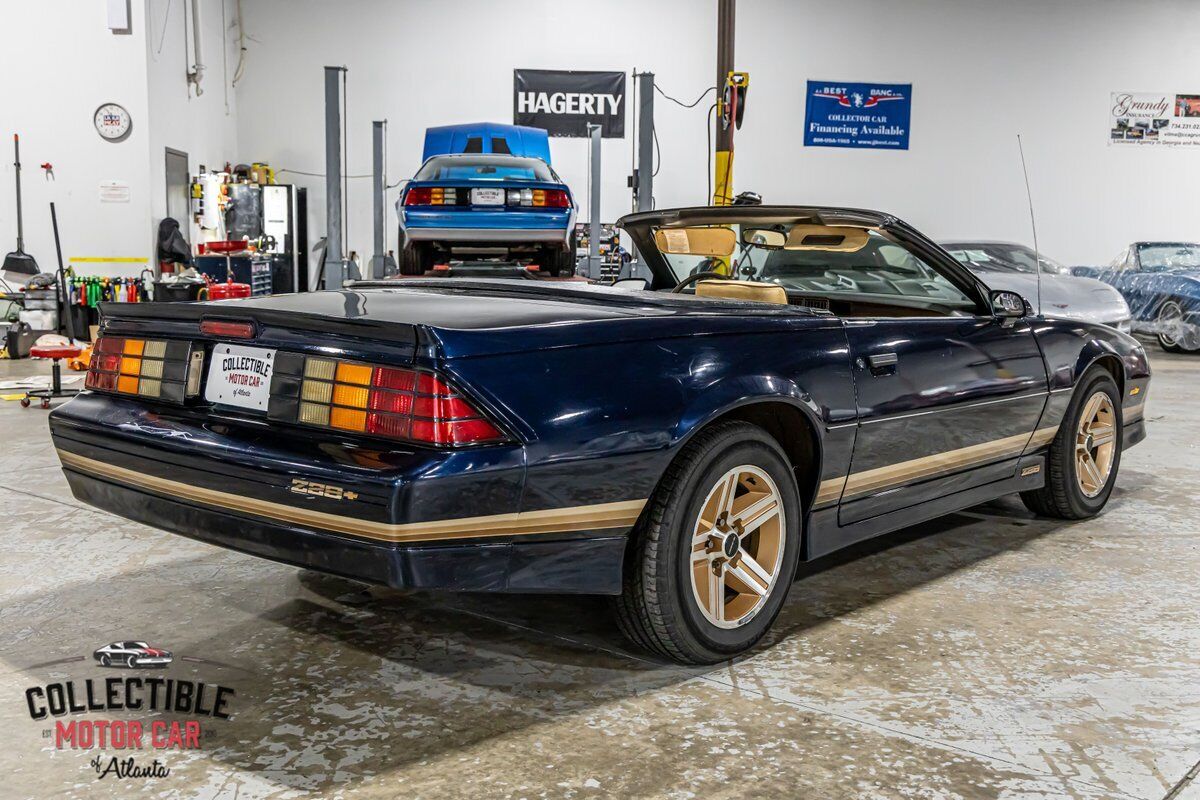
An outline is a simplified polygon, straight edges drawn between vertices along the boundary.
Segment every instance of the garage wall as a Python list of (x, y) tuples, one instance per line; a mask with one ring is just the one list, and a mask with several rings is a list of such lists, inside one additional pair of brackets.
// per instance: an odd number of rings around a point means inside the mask
[[(1029, 240), (1028, 216), (1014, 136), (1023, 133), (1044, 251), (1072, 264), (1107, 260), (1126, 242), (1138, 238), (1198, 238), (1195, 189), (1200, 177), (1200, 153), (1152, 148), (1120, 149), (1107, 145), (1107, 109), (1110, 91), (1199, 90), (1200, 73), (1191, 37), (1200, 26), (1200, 5), (1183, 0), (1034, 2), (846, 0), (835, 4), (790, 0), (744, 0), (739, 5), (738, 66), (753, 73), (748, 117), (738, 139), (735, 186), (758, 190), (769, 200), (858, 205), (892, 210), (936, 236), (969, 236)], [(349, 173), (370, 171), (370, 120), (388, 117), (391, 180), (410, 175), (419, 162), (422, 132), (427, 125), (511, 118), (512, 68), (652, 69), (666, 91), (689, 102), (714, 80), (715, 0), (586, 3), (581, 0), (437, 3), (293, 0), (259, 0), (245, 4), (251, 43), (246, 77), (239, 89), (238, 140), (241, 157), (308, 172), (323, 172), (322, 64), (349, 66)], [(875, 152), (801, 147), (805, 80), (910, 82), (915, 83), (911, 148), (908, 152)], [(706, 190), (705, 102), (688, 111), (657, 97), (658, 130), (662, 151), (657, 194), (659, 207), (704, 202)], [(604, 142), (604, 216), (609, 219), (629, 210), (630, 139)], [(370, 199), (367, 179), (350, 180), (348, 247), (366, 257), (370, 251)], [(583, 140), (558, 139), (551, 145), (556, 166), (586, 203), (586, 154)], [(321, 179), (292, 174), (288, 179), (309, 186), (313, 239), (325, 230)], [(388, 246), (395, 244), (394, 217), (389, 213)]]
[[(190, 174), (196, 174), (201, 163), (211, 170), (220, 170), (228, 159), (237, 164), (236, 92), (230, 85), (237, 66), (236, 0), (189, 0), (185, 2), (164, 2), (160, 0), (145, 0), (148, 25), (151, 34), (147, 39), (147, 78), (151, 107), (151, 118), (148, 153), (150, 171), (151, 231), (156, 232), (159, 223), (166, 213), (165, 170), (165, 147), (188, 153)], [(200, 95), (187, 81), (187, 75), (194, 60), (191, 33), (191, 2), (197, 2), (201, 17), (201, 51), (206, 67), (200, 86)], [(194, 245), (195, 239), (189, 232), (190, 220), (180, 220), (185, 237)]]
[[(1082, 0), (934, 1), (841, 0), (836, 6), (780, 0), (739, 2), (738, 65), (752, 73), (750, 117), (741, 134), (737, 168), (738, 186), (758, 188), (767, 197), (883, 208), (897, 213), (935, 237), (975, 236), (1033, 242), (1015, 137), (1021, 132), (1029, 168), (1041, 247), (1050, 256), (1071, 264), (1106, 262), (1135, 239), (1200, 239), (1200, 149), (1126, 148), (1108, 145), (1108, 110), (1112, 91), (1200, 91), (1200, 68), (1191, 33), (1200, 27), (1200, 5), (1186, 0), (1146, 0), (1136, 3)], [(913, 82), (914, 90), (911, 148), (907, 153), (801, 147), (804, 121), (804, 81), (808, 80)]]
[[(667, 92), (696, 95), (714, 80), (715, 18), (709, 3), (586, 2), (575, 0), (496, 2), (465, 0), (447, 3), (293, 0), (258, 0), (244, 5), (248, 33), (253, 36), (245, 78), (238, 88), (238, 144), (243, 159), (268, 160), (274, 167), (324, 173), (323, 65), (348, 65), (348, 174), (369, 175), (371, 167), (371, 120), (389, 119), (389, 182), (411, 176), (419, 164), (426, 126), (488, 120), (512, 121), (513, 68), (564, 68), (632, 71), (633, 67), (655, 71)], [(662, 150), (659, 205), (699, 203), (705, 201), (705, 104), (689, 111), (672, 106), (658, 97), (658, 129)], [(631, 209), (631, 196), (625, 182), (631, 168), (631, 138), (603, 140), (603, 216), (610, 221)], [(369, 178), (350, 179), (347, 250), (357, 250), (365, 264), (372, 250)], [(587, 210), (587, 142), (582, 139), (552, 139), (552, 160)], [(291, 173), (279, 178), (309, 187), (310, 236), (314, 241), (326, 231), (323, 178)], [(396, 247), (395, 191), (389, 193), (388, 247)]]
[[(48, 203), (56, 201), (65, 257), (149, 257), (150, 172), (145, 153), (149, 136), (144, 9), (141, 2), (132, 3), (132, 34), (114, 34), (107, 29), (106, 4), (92, 0), (45, 0), (41, 2), (4, 3), (2, 18), (9, 42), (0, 49), (0, 75), (4, 75), (0, 113), (0, 253), (15, 249), (16, 230), (11, 133), (21, 134), (26, 248), (45, 272), (57, 266)], [(116, 144), (102, 140), (93, 126), (94, 111), (104, 102), (118, 102), (129, 111), (134, 122), (128, 139)], [(98, 185), (107, 180), (125, 181), (130, 187), (129, 203), (101, 203)], [(83, 264), (79, 271), (134, 275), (142, 266)], [(53, 163), (55, 180), (47, 180), (39, 166), (43, 162)]]

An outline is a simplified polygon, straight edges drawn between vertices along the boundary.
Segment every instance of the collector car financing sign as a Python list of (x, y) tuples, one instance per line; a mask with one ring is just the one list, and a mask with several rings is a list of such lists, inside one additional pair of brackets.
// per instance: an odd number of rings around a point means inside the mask
[(621, 72), (604, 72), (516, 69), (514, 73), (514, 124), (542, 128), (554, 137), (587, 137), (587, 124), (600, 124), (603, 138), (623, 138), (625, 114), (625, 74)]
[(911, 111), (912, 84), (890, 84), (807, 81), (804, 146), (815, 146), (908, 150)]
[(1200, 145), (1200, 94), (1113, 92), (1110, 101), (1109, 143), (1116, 145), (1163, 145), (1167, 146)]

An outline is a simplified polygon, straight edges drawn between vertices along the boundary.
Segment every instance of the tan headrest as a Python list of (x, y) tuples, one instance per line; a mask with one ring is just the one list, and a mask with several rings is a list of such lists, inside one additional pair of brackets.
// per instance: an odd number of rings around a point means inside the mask
[(727, 280), (702, 280), (697, 282), (695, 292), (697, 296), (715, 297), (775, 304), (788, 305), (787, 293), (781, 285), (769, 283)]
[(863, 248), (868, 240), (868, 233), (865, 229), (847, 226), (830, 226), (807, 224), (798, 224), (791, 227), (785, 247), (788, 250), (810, 250), (840, 252), (855, 252)]

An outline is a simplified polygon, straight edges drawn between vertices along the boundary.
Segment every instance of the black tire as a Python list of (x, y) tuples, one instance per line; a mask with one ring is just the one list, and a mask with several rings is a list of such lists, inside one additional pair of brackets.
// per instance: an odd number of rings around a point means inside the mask
[[(627, 547), (623, 593), (615, 602), (616, 619), (623, 633), (635, 644), (658, 655), (683, 664), (709, 664), (726, 660), (748, 650), (766, 633), (782, 608), (795, 574), (800, 553), (802, 516), (795, 478), (787, 458), (777, 442), (761, 428), (747, 423), (733, 421), (716, 424), (696, 434), (670, 465), (648, 503)], [(750, 464), (767, 473), (778, 488), (784, 512), (783, 554), (775, 580), (759, 610), (743, 624), (734, 628), (721, 628), (706, 620), (692, 594), (690, 550), (694, 523), (713, 484), (727, 471), (741, 464)]]
[(108, 654), (102, 654), (99, 659), (99, 662), (102, 667), (107, 667), (111, 666), (111, 660)]
[[(1122, 426), (1121, 395), (1111, 374), (1101, 366), (1094, 366), (1083, 376), (1073, 396), (1058, 431), (1049, 448), (1047, 456), (1045, 483), (1041, 488), (1020, 493), (1026, 507), (1038, 515), (1063, 519), (1085, 519), (1096, 515), (1104, 508), (1111, 494), (1119, 470), (1122, 448)], [(1093, 497), (1088, 497), (1081, 487), (1077, 476), (1076, 453), (1077, 434), (1081, 415), (1087, 403), (1097, 392), (1106, 392), (1114, 410), (1115, 448), (1111, 467), (1103, 488)]]
[(137, 662), (135, 656), (129, 655), (127, 658), (127, 667), (134, 670), (137, 666)]
[(408, 243), (401, 250), (399, 268), (402, 275), (412, 276), (423, 275), (433, 266), (433, 251), (428, 245), (420, 243)]
[(567, 249), (553, 247), (542, 250), (537, 261), (539, 268), (551, 277), (568, 277), (574, 274), (575, 268), (575, 248), (572, 246)]
[[(1177, 299), (1172, 298), (1166, 301), (1159, 307), (1156, 317), (1156, 327), (1160, 332), (1165, 319), (1182, 317), (1183, 313), (1182, 306)], [(1194, 348), (1190, 349), (1178, 343), (1174, 339), (1159, 332), (1155, 335), (1160, 347), (1166, 352), (1186, 354), (1200, 352), (1200, 349)]]

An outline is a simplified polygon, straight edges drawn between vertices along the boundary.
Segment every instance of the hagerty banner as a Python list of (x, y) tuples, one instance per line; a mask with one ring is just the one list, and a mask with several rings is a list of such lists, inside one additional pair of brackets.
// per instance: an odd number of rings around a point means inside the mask
[(1194, 146), (1200, 145), (1200, 93), (1179, 94), (1175, 93), (1113, 92), (1110, 101), (1110, 144), (1129, 145)]
[(893, 149), (908, 150), (912, 90), (912, 84), (845, 83), (821, 81), (808, 81), (807, 88), (804, 146)]
[(603, 138), (623, 138), (625, 115), (625, 74), (620, 72), (515, 69), (514, 74), (514, 124), (546, 129), (551, 137), (587, 137), (587, 124), (600, 124)]

